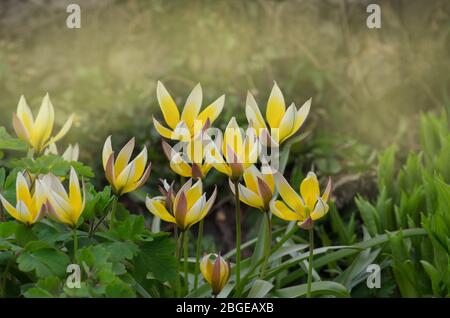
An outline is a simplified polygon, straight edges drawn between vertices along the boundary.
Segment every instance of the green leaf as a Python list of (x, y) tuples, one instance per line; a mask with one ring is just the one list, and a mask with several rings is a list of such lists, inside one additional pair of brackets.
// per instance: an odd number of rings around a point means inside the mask
[(175, 280), (177, 273), (177, 260), (174, 255), (175, 253), (175, 244), (174, 240), (166, 236), (161, 237), (155, 237), (153, 241), (144, 243), (140, 247), (140, 252), (135, 259), (135, 263), (134, 276), (138, 282), (145, 280), (149, 271), (153, 277), (162, 282), (172, 282)]
[[(322, 281), (318, 282), (313, 282), (311, 286), (312, 295), (315, 297), (320, 296), (332, 296), (344, 298), (349, 297), (349, 293), (346, 288), (342, 285), (338, 283), (330, 281)], [(274, 293), (275, 296), (283, 298), (292, 298), (305, 297), (307, 292), (307, 284), (299, 285), (276, 290)]]
[(67, 266), (70, 261), (69, 257), (65, 254), (61, 252), (54, 249), (44, 248), (33, 251), (26, 251), (20, 255), (17, 259), (18, 266), (21, 271), (27, 272), (34, 271), (38, 277), (43, 278), (54, 276), (63, 277), (65, 274)]
[(269, 282), (262, 280), (257, 280), (253, 282), (253, 285), (247, 297), (250, 298), (262, 298), (266, 296), (274, 286)]
[(0, 127), (0, 149), (3, 150), (9, 150), (22, 151), (26, 152), (28, 148), (26, 144), (27, 143), (25, 143), (19, 139), (13, 137), (8, 133), (4, 127)]
[(118, 298), (131, 298), (136, 296), (134, 291), (130, 286), (121, 280), (119, 279), (114, 279), (106, 288), (106, 295), (107, 297)]

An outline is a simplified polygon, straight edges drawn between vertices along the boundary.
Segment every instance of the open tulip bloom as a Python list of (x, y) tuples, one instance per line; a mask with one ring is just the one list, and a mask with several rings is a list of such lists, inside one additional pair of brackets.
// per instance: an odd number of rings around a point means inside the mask
[(31, 193), (30, 188), (24, 176), (21, 172), (18, 171), (16, 181), (16, 205), (15, 207), (11, 204), (0, 194), (1, 201), (7, 212), (15, 219), (20, 222), (31, 225), (39, 221), (45, 214), (45, 209), (46, 195), (42, 186), (40, 183), (36, 183), (34, 189), (34, 193)]
[(223, 140), (219, 146), (214, 142), (209, 142), (205, 151), (208, 162), (212, 162), (213, 167), (220, 172), (226, 175), (233, 180), (238, 180), (244, 173), (245, 169), (249, 167), (257, 161), (260, 148), (254, 129), (250, 127), (245, 133), (238, 125), (234, 116), (232, 117), (225, 130)]
[(207, 201), (206, 195), (203, 191), (203, 185), (201, 180), (199, 180), (192, 186), (192, 179), (189, 179), (175, 195), (172, 185), (165, 189), (164, 195), (152, 198), (147, 197), (145, 202), (147, 207), (150, 212), (165, 221), (176, 224), (181, 231), (183, 232), (187, 230), (205, 217), (211, 208), (216, 198), (217, 192), (216, 187), (210, 198)]
[(309, 114), (311, 99), (307, 100), (298, 110), (293, 102), (286, 110), (284, 96), (275, 82), (267, 103), (266, 112), (266, 120), (264, 119), (256, 102), (252, 94), (248, 91), (245, 112), (248, 121), (255, 129), (260, 137), (262, 132), (268, 132), (267, 122), (270, 129), (270, 134), (263, 138), (271, 138), (265, 142), (269, 142), (276, 144), (280, 144), (296, 133), (300, 128)]
[(301, 182), (300, 189), (301, 196), (292, 188), (284, 177), (279, 172), (275, 176), (276, 182), (279, 193), (284, 201), (275, 200), (270, 203), (270, 209), (273, 214), (282, 219), (288, 221), (294, 221), (298, 222), (298, 225), (307, 229), (313, 225), (313, 222), (324, 216), (329, 211), (328, 201), (331, 189), (331, 178), (329, 180), (326, 188), (321, 197), (320, 194), (319, 183), (314, 172), (309, 172), (306, 178)]
[(79, 180), (75, 170), (71, 167), (69, 185), (69, 192), (66, 191), (60, 179), (52, 174), (48, 174), (37, 180), (37, 184), (41, 184), (45, 190), (46, 198), (46, 205), (49, 216), (59, 222), (67, 225), (72, 228), (76, 228), (80, 217), (85, 207), (86, 199), (84, 183), (81, 191)]
[[(262, 211), (267, 212), (269, 211), (269, 204), (272, 198), (275, 191), (275, 185), (274, 178), (273, 174), (264, 174), (259, 171), (254, 165), (252, 165), (244, 171), (243, 177), (245, 185), (239, 184), (239, 197), (242, 202), (249, 206), (254, 207)], [(230, 187), (233, 193), (235, 192), (233, 183), (229, 179)]]
[(166, 142), (162, 141), (163, 150), (166, 156), (169, 160), (171, 169), (180, 176), (197, 179), (198, 178), (203, 179), (212, 167), (212, 164), (205, 162), (204, 157), (204, 147), (202, 143), (201, 135), (198, 136), (189, 141), (185, 143), (186, 154), (184, 155), (176, 151)]
[(43, 100), (36, 119), (34, 119), (31, 111), (27, 104), (24, 95), (20, 98), (17, 109), (17, 113), (13, 113), (13, 126), (18, 138), (24, 141), (38, 154), (42, 152), (49, 144), (54, 143), (64, 137), (71, 127), (73, 121), (74, 115), (71, 115), (61, 129), (55, 136), (51, 137), (55, 118), (53, 106), (47, 93), (43, 99)]
[[(201, 273), (212, 289), (212, 295), (217, 296), (224, 287), (228, 281), (230, 276), (230, 263), (218, 254), (206, 254), (202, 259), (200, 265)], [(214, 261), (210, 260), (215, 257)]]
[(175, 140), (189, 141), (194, 136), (195, 128), (195, 124), (199, 123), (201, 129), (208, 121), (211, 125), (217, 118), (223, 109), (225, 97), (224, 94), (216, 100), (202, 111), (200, 112), (203, 98), (201, 84), (197, 84), (193, 89), (187, 99), (181, 115), (180, 114), (178, 107), (162, 83), (158, 80), (157, 87), (157, 98), (165, 121), (169, 128), (165, 127), (157, 120), (153, 118), (154, 125), (157, 131), (162, 137)]
[(135, 142), (133, 137), (121, 150), (115, 159), (114, 153), (112, 149), (111, 140), (111, 136), (109, 136), (105, 142), (103, 149), (103, 165), (105, 172), (106, 178), (112, 187), (114, 192), (119, 196), (126, 193), (133, 191), (141, 186), (146, 182), (150, 175), (151, 168), (151, 164), (150, 162), (146, 168), (147, 160), (147, 149), (144, 145), (143, 149), (130, 163), (130, 159), (134, 148)]

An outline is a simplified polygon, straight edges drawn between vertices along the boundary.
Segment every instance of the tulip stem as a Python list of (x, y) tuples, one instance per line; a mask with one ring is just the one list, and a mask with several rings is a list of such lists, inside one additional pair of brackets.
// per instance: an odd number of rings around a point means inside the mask
[(177, 297), (181, 297), (181, 285), (180, 281), (181, 271), (181, 259), (182, 251), (184, 243), (184, 232), (180, 232), (178, 237), (177, 244), (176, 256), (178, 263), (177, 261), (178, 267), (178, 272), (176, 284), (177, 290)]
[(118, 197), (114, 195), (111, 210), (111, 216), (110, 225), (110, 229), (113, 229), (115, 221), (116, 221), (116, 214), (118, 199)]
[(309, 231), (309, 246), (310, 244), (309, 253), (308, 269), (307, 288), (307, 298), (311, 298), (311, 291), (312, 277), (313, 261), (314, 241), (314, 235), (313, 228), (310, 228)]
[(199, 223), (198, 234), (196, 250), (196, 262), (195, 266), (194, 283), (194, 290), (197, 289), (198, 285), (198, 279), (199, 269), (200, 257), (202, 246), (203, 234), (203, 230), (204, 220), (202, 219)]
[(265, 212), (267, 222), (268, 230), (268, 235), (265, 250), (264, 260), (262, 265), (261, 268), (260, 279), (264, 279), (265, 272), (271, 252), (272, 234), (272, 223), (270, 214), (269, 210)]
[(237, 179), (233, 181), (234, 183), (235, 200), (236, 216), (236, 268), (235, 272), (236, 278), (236, 284), (235, 289), (236, 287), (235, 296), (240, 298), (240, 273), (241, 251), (241, 213), (240, 209), (239, 186), (239, 180)]
[(188, 246), (189, 234), (187, 230), (184, 232), (183, 232), (186, 237), (185, 236), (184, 243), (184, 248), (183, 246), (184, 252), (184, 288), (187, 295), (189, 293), (188, 274)]
[(73, 230), (73, 261), (76, 262), (77, 257), (78, 243), (77, 230), (75, 227)]

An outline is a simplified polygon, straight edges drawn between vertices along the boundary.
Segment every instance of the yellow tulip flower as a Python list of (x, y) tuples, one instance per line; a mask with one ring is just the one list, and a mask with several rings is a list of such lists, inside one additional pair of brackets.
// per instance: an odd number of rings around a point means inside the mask
[[(79, 153), (79, 147), (78, 143), (74, 144), (75, 145), (69, 144), (69, 145), (66, 149), (61, 156), (65, 161), (78, 161)], [(53, 143), (48, 146), (49, 147), (45, 150), (44, 154), (50, 154), (59, 155), (58, 150), (56, 144)]]
[(143, 185), (149, 177), (151, 169), (151, 161), (146, 168), (147, 160), (147, 149), (144, 145), (143, 149), (130, 163), (130, 159), (135, 145), (135, 140), (133, 137), (121, 150), (115, 160), (115, 158), (111, 142), (111, 135), (106, 140), (103, 149), (103, 165), (105, 172), (106, 178), (112, 187), (114, 192), (118, 195), (121, 195), (133, 191)]
[[(243, 175), (245, 186), (239, 183), (239, 197), (242, 202), (249, 206), (257, 208), (265, 212), (269, 211), (269, 204), (272, 198), (275, 191), (275, 185), (274, 178), (273, 174), (263, 174), (253, 165), (246, 169)], [(229, 181), (231, 190), (234, 195), (234, 186), (230, 179)]]
[[(217, 254), (206, 254), (202, 259), (200, 265), (200, 269), (203, 276), (212, 288), (213, 295), (217, 296), (229, 280), (231, 267), (229, 262), (224, 259), (224, 258)], [(216, 259), (213, 261), (211, 260), (211, 256)]]
[(206, 124), (208, 119), (210, 124), (214, 122), (222, 111), (224, 104), (225, 96), (223, 95), (208, 106), (201, 112), (200, 111), (202, 103), (202, 89), (200, 84), (197, 84), (193, 89), (187, 99), (181, 115), (175, 102), (162, 83), (158, 80), (157, 87), (157, 98), (164, 117), (165, 121), (169, 128), (164, 126), (153, 117), (153, 122), (158, 133), (165, 138), (176, 140), (189, 141), (194, 135), (196, 122), (200, 123), (200, 129)]
[(45, 191), (47, 200), (46, 203), (47, 211), (50, 217), (57, 221), (65, 224), (73, 228), (75, 228), (85, 207), (86, 197), (84, 183), (81, 191), (78, 177), (74, 169), (71, 167), (69, 183), (69, 194), (65, 189), (60, 179), (52, 174), (48, 174), (37, 180), (37, 184), (41, 184)]
[(166, 186), (163, 190), (163, 196), (160, 196), (152, 198), (146, 197), (146, 206), (150, 212), (165, 221), (176, 224), (181, 231), (183, 232), (187, 230), (205, 217), (211, 208), (216, 198), (217, 192), (216, 187), (210, 198), (207, 201), (206, 195), (203, 191), (202, 181), (200, 179), (192, 186), (192, 179), (189, 179), (176, 194), (174, 193), (173, 186)]
[(163, 150), (166, 156), (169, 160), (171, 169), (176, 173), (181, 176), (186, 177), (197, 179), (198, 178), (203, 179), (209, 171), (211, 169), (212, 165), (204, 161), (204, 155), (203, 150), (204, 148), (201, 141), (199, 137), (195, 137), (194, 140), (187, 142), (185, 147), (187, 155), (187, 158), (183, 158), (181, 154), (177, 152), (166, 142), (162, 141)]
[(270, 203), (270, 209), (272, 213), (278, 217), (287, 221), (297, 221), (302, 228), (308, 229), (313, 226), (313, 222), (321, 218), (328, 212), (329, 208), (327, 203), (331, 190), (331, 179), (329, 179), (326, 189), (320, 197), (320, 192), (319, 183), (314, 172), (309, 172), (306, 178), (301, 182), (300, 189), (301, 196), (295, 192), (283, 176), (278, 172), (275, 177), (278, 190), (283, 200), (275, 200)]
[(251, 127), (244, 133), (241, 130), (236, 121), (235, 117), (232, 117), (225, 130), (225, 131), (220, 151), (215, 142), (209, 142), (205, 152), (210, 159), (214, 168), (220, 172), (225, 174), (234, 181), (240, 178), (244, 173), (245, 169), (249, 167), (257, 161), (260, 147), (256, 135)]
[(42, 184), (36, 183), (33, 195), (24, 176), (21, 172), (18, 172), (16, 180), (16, 206), (11, 205), (0, 193), (1, 201), (7, 212), (16, 220), (26, 224), (31, 225), (39, 221), (45, 214), (45, 205), (46, 197)]
[(72, 125), (74, 115), (71, 115), (58, 133), (53, 137), (51, 137), (54, 123), (54, 108), (47, 93), (43, 99), (37, 118), (34, 120), (31, 111), (26, 102), (24, 95), (20, 98), (17, 109), (17, 113), (13, 113), (13, 126), (16, 133), (19, 138), (29, 144), (34, 150), (38, 154), (42, 152), (49, 144), (54, 143), (64, 137)]
[[(266, 119), (271, 130), (269, 138), (276, 144), (280, 144), (286, 140), (298, 131), (304, 122), (309, 112), (311, 103), (311, 99), (307, 100), (298, 110), (293, 102), (286, 110), (284, 97), (279, 87), (275, 82), (268, 100), (266, 110)], [(248, 91), (245, 111), (248, 122), (255, 128), (258, 134), (262, 131), (268, 131), (267, 125), (253, 96), (249, 91)]]

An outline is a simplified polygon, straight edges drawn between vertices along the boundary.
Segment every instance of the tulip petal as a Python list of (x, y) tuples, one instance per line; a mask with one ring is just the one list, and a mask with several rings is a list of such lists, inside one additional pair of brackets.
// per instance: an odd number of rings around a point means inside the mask
[(275, 201), (271, 201), (270, 206), (270, 211), (276, 216), (284, 220), (289, 221), (295, 221), (302, 220), (301, 216), (293, 211), (283, 202), (281, 201), (277, 200)]
[(188, 201), (188, 205), (192, 205), (188, 210), (187, 214), (186, 215), (186, 219), (185, 223), (187, 227), (189, 227), (195, 224), (201, 220), (202, 218), (203, 207), (205, 206), (206, 202), (206, 195), (204, 194), (195, 202), (193, 202), (193, 204)]
[(105, 142), (103, 147), (102, 156), (103, 167), (106, 171), (107, 164), (110, 157), (113, 152), (112, 147), (111, 140), (111, 136), (108, 136)]
[(310, 215), (311, 219), (315, 221), (316, 220), (321, 218), (328, 212), (329, 208), (328, 204), (322, 200), (323, 199), (319, 197), (318, 196), (316, 205), (313, 211)]
[(46, 145), (47, 145), (50, 143), (54, 143), (63, 138), (67, 133), (70, 129), (71, 127), (75, 116), (72, 114), (65, 123), (57, 134), (53, 137), (50, 140)]
[(120, 151), (115, 161), (114, 168), (115, 172), (115, 176), (117, 177), (129, 163), (134, 147), (135, 143), (135, 139), (133, 136)]
[(245, 111), (248, 122), (252, 124), (255, 129), (257, 130), (257, 134), (259, 135), (259, 129), (267, 128), (263, 117), (255, 100), (253, 96), (250, 92), (247, 93), (246, 106)]
[(69, 201), (71, 206), (73, 210), (78, 211), (82, 210), (83, 201), (80, 188), (78, 177), (75, 171), (72, 166), (70, 173), (69, 190)]
[(199, 113), (201, 107), (202, 99), (202, 89), (200, 84), (197, 84), (193, 89), (187, 99), (183, 110), (181, 116), (181, 120), (184, 121), (189, 129), (193, 128), (194, 124), (194, 121), (197, 117)]
[(17, 116), (28, 132), (32, 132), (34, 125), (34, 121), (32, 113), (29, 107), (28, 106), (24, 96), (22, 95), (20, 98), (18, 105), (17, 112)]
[(22, 201), (26, 206), (31, 208), (33, 206), (32, 202), (32, 198), (30, 193), (28, 184), (24, 177), (22, 173), (19, 172), (17, 175), (16, 182), (16, 194), (17, 202)]
[(322, 196), (322, 200), (325, 202), (327, 202), (329, 198), (330, 193), (332, 188), (332, 181), (330, 177), (328, 180), (328, 182), (326, 188)]
[(165, 138), (170, 139), (176, 139), (173, 131), (167, 128), (162, 125), (153, 117), (153, 121), (155, 128), (160, 135)]
[(26, 142), (31, 145), (32, 145), (31, 136), (31, 134), (26, 128), (22, 122), (17, 116), (14, 112), (13, 117), (13, 127), (15, 132), (19, 139)]
[(200, 263), (200, 270), (202, 274), (205, 279), (210, 285), (212, 284), (212, 280), (213, 264), (210, 260), (210, 256), (213, 254), (206, 254), (202, 259)]
[(275, 82), (268, 100), (267, 105), (266, 114), (266, 118), (271, 128), (279, 128), (279, 125), (285, 113), (285, 103), (283, 95), (277, 84)]
[(296, 119), (296, 108), (294, 104), (291, 104), (288, 108), (281, 121), (279, 127), (279, 136), (280, 142), (284, 141), (285, 138), (291, 133), (294, 128)]
[(253, 165), (251, 166), (245, 170), (243, 176), (246, 187), (250, 189), (253, 193), (258, 193), (257, 177), (261, 175), (260, 174), (257, 168)]
[(311, 211), (314, 209), (317, 199), (320, 195), (319, 183), (316, 176), (314, 172), (309, 172), (306, 177), (301, 183), (300, 188), (300, 192), (305, 204), (310, 210)]
[(42, 146), (43, 146), (50, 136), (53, 128), (54, 122), (54, 110), (49, 98), (48, 94), (46, 94), (42, 102), (40, 109), (36, 118), (31, 136), (32, 141), (34, 146), (38, 152), (40, 151)]
[(20, 216), (16, 210), (16, 208), (12, 205), (0, 194), (0, 199), (4, 207), (9, 214), (15, 219), (21, 221)]
[(197, 118), (199, 120), (204, 124), (206, 123), (207, 119), (209, 119), (211, 124), (215, 121), (222, 111), (223, 109), (225, 99), (225, 95), (220, 96), (220, 97), (207, 107), (201, 112), (200, 113)]
[(295, 122), (294, 126), (292, 130), (288, 135), (284, 137), (282, 141), (283, 141), (290, 137), (294, 134), (300, 129), (307, 117), (309, 113), (312, 99), (311, 98), (307, 101), (306, 101), (296, 113)]
[(176, 223), (174, 217), (169, 213), (165, 207), (164, 202), (163, 200), (154, 198), (154, 199), (147, 197), (145, 203), (148, 210), (153, 214), (158, 217), (167, 222)]
[(174, 129), (180, 120), (180, 116), (179, 111), (173, 99), (168, 92), (162, 83), (159, 80), (157, 83), (157, 98), (165, 120), (167, 124), (173, 129)]
[(297, 212), (302, 214), (306, 217), (304, 214), (304, 205), (301, 198), (294, 190), (289, 184), (285, 178), (283, 177), (281, 173), (276, 173), (275, 177), (278, 189), (279, 192), (284, 201), (288, 204), (290, 208)]

